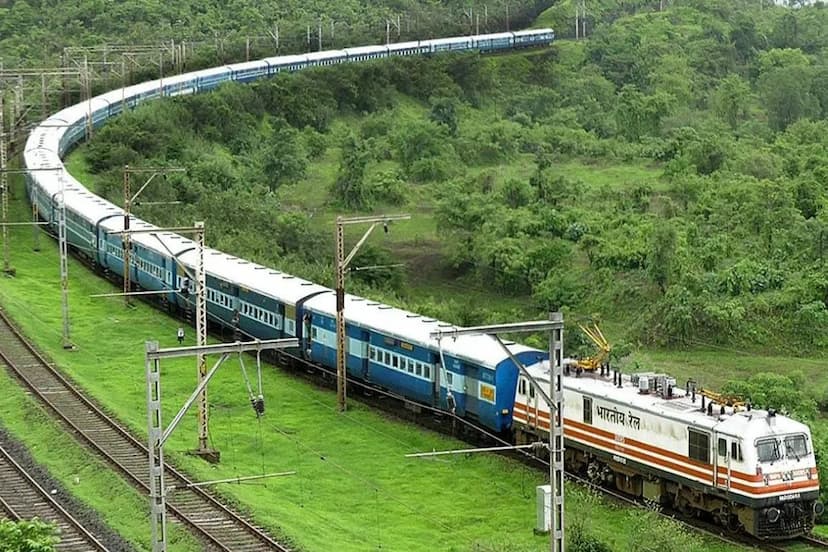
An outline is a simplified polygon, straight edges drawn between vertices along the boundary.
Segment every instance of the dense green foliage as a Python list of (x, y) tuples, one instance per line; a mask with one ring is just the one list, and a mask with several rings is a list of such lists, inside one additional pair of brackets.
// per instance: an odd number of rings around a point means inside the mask
[(54, 546), (58, 541), (54, 525), (48, 524), (36, 519), (29, 521), (25, 520), (16, 522), (0, 518), (0, 549), (9, 552), (50, 552), (54, 550)]
[[(190, 167), (190, 174), (163, 193), (191, 204), (178, 217), (207, 216), (214, 245), (327, 282), (330, 272), (315, 252), (328, 235), (304, 215), (282, 209), (279, 187), (306, 179), (309, 167), (338, 155), (326, 205), (359, 210), (410, 204), (422, 189), (430, 191), (445, 261), (470, 284), (508, 295), (532, 297), (525, 314), (557, 306), (633, 323), (630, 338), (662, 344), (718, 343), (817, 351), (828, 345), (828, 273), (824, 263), (828, 218), (823, 164), (828, 157), (821, 84), (828, 73), (817, 28), (828, 14), (820, 8), (727, 11), (723, 2), (675, 2), (663, 12), (643, 11), (597, 27), (588, 42), (568, 43), (532, 55), (489, 58), (471, 55), (432, 59), (404, 59), (300, 73), (245, 87), (232, 85), (210, 95), (176, 100), (136, 111), (104, 129), (90, 148), (88, 158), (93, 172), (116, 171), (123, 163), (174, 162)], [(600, 167), (616, 164), (639, 165), (645, 178), (593, 183), (588, 170), (575, 178), (560, 169), (571, 162)], [(435, 309), (461, 322), (478, 321), (487, 315), (462, 309)], [(117, 174), (112, 174), (110, 194), (116, 197)], [(255, 235), (274, 236), (276, 243), (265, 243)]]
[(114, 2), (103, 0), (83, 0), (72, 2), (59, 2), (39, 0), (1, 0), (0, 5), (0, 60), (7, 66), (56, 66), (62, 49), (67, 46), (99, 46), (105, 44), (155, 44), (172, 40), (187, 41), (190, 63), (202, 64), (243, 59), (249, 46), (252, 56), (273, 55), (278, 34), (279, 48), (285, 53), (318, 48), (320, 30), (324, 48), (383, 41), (386, 37), (386, 19), (398, 21), (399, 27), (392, 27), (392, 38), (402, 40), (467, 33), (479, 23), (481, 31), (495, 32), (511, 25), (525, 25), (541, 10), (544, 3), (532, 0), (490, 0), (479, 22), (463, 13), (469, 4), (459, 0), (428, 2), (417, 0), (347, 0), (329, 1), (269, 0), (253, 3), (243, 0), (201, 2), (193, 0), (166, 2), (155, 0), (129, 0)]

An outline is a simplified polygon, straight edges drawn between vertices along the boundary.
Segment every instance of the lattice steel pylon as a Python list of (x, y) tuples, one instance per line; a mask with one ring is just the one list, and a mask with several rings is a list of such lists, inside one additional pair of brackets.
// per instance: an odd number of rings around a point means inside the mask
[[(198, 257), (196, 301), (196, 322), (197, 346), (202, 347), (207, 344), (207, 319), (206, 296), (206, 277), (204, 263), (204, 247), (205, 241), (204, 222), (195, 222), (195, 228), (201, 230), (195, 233)], [(199, 395), (198, 420), (199, 431), (198, 440), (198, 453), (211, 453), (208, 443), (208, 426), (209, 418), (206, 385)], [(197, 358), (198, 380), (200, 384), (207, 376), (206, 358), (203, 352), (199, 352)]]

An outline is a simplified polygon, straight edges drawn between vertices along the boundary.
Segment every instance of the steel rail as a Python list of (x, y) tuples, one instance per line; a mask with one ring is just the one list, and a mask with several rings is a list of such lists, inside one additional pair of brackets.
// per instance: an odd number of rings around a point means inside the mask
[[(145, 493), (149, 493), (147, 461), (148, 452), (145, 446), (89, 399), (34, 348), (11, 321), (4, 311), (0, 308), (0, 357), (21, 381), (83, 441), (130, 482)], [(199, 487), (182, 488), (193, 483), (185, 475), (168, 465), (167, 473), (175, 481), (170, 483), (181, 489), (167, 501), (170, 512), (216, 549), (227, 552), (270, 550), (289, 552), (289, 548), (284, 546)], [(20, 367), (5, 349), (11, 344), (3, 339), (4, 329), (36, 362)], [(31, 376), (38, 368), (54, 381), (45, 393)], [(103, 438), (93, 437), (107, 432), (121, 441), (117, 450), (100, 442)], [(103, 427), (80, 427), (83, 421), (93, 423)], [(75, 407), (78, 418), (65, 411)], [(248, 536), (248, 542), (240, 542), (239, 537)], [(70, 398), (69, 402), (62, 400), (67, 394)], [(129, 461), (134, 465), (126, 466), (125, 461)]]
[(4, 447), (0, 446), (0, 483), (0, 505), (16, 520), (27, 518), (38, 517), (46, 522), (55, 523), (58, 528), (60, 541), (57, 546), (59, 551), (81, 552), (94, 551), (108, 552), (107, 548), (71, 514), (62, 507), (60, 503), (31, 476)]

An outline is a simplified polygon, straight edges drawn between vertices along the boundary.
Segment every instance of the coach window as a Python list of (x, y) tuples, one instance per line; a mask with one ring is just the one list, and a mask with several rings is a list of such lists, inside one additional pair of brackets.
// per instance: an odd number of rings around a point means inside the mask
[(689, 458), (702, 462), (706, 464), (709, 463), (710, 438), (708, 434), (691, 429), (689, 429), (689, 435), (688, 439), (689, 449)]
[(399, 357), (395, 355), (393, 355), (392, 358), (392, 364), (394, 368), (398, 368), (398, 361)]
[(375, 360), (376, 354), (376, 349), (372, 347), (369, 347), (369, 356), (371, 360)]
[(727, 455), (727, 443), (725, 439), (723, 438), (719, 438), (718, 441), (718, 454), (721, 458), (725, 458)]
[(583, 397), (583, 422), (586, 424), (592, 424), (592, 399), (588, 397)]

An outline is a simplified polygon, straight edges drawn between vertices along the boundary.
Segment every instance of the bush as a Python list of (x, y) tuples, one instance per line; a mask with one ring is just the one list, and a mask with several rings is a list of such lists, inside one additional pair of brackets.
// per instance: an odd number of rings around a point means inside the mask
[(397, 206), (402, 205), (406, 202), (406, 185), (397, 171), (389, 170), (376, 175), (371, 179), (370, 186), (372, 195), (379, 202)]

